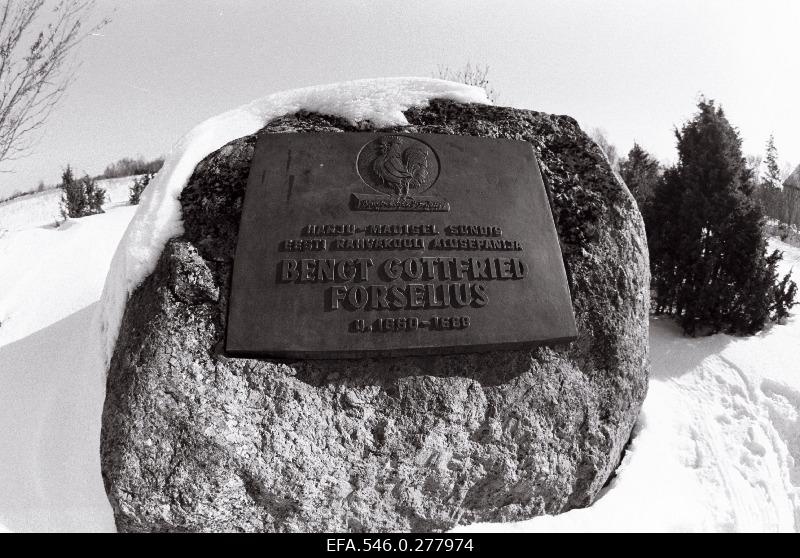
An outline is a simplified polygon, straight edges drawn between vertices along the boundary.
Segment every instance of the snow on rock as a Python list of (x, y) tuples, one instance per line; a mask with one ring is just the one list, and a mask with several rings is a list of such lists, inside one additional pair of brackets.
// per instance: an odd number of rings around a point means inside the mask
[(254, 133), (274, 118), (304, 110), (345, 118), (352, 123), (367, 121), (378, 127), (408, 124), (402, 112), (412, 107), (425, 106), (432, 99), (446, 99), (467, 103), (490, 103), (483, 88), (433, 78), (384, 78), (369, 80), (360, 80), (275, 93), (205, 121), (194, 128), (178, 141), (166, 159), (165, 164), (142, 195), (140, 206), (113, 259), (102, 298), (99, 321), (106, 361), (110, 360), (128, 297), (140, 282), (154, 270), (159, 256), (168, 239), (183, 233), (178, 198), (198, 162), (206, 156), (234, 139)]

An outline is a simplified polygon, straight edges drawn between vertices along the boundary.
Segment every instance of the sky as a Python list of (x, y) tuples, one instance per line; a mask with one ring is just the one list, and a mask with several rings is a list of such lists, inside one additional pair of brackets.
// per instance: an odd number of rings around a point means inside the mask
[(98, 35), (88, 37), (75, 54), (81, 64), (75, 80), (27, 158), (0, 166), (0, 196), (35, 188), (39, 180), (55, 185), (65, 165), (93, 175), (124, 156), (163, 156), (182, 135), (204, 119), (275, 91), (360, 78), (396, 76), (433, 76), (440, 66), (486, 65), (500, 104), (574, 116), (586, 130), (601, 127), (619, 152), (626, 153), (635, 141), (667, 164), (676, 160), (674, 130), (693, 115), (699, 94), (717, 100), (742, 135), (744, 154), (763, 154), (768, 136), (773, 133), (783, 166), (800, 164), (800, 1), (675, 0), (443, 1), (438, 2), (209, 0), (98, 0), (97, 15), (113, 19)]

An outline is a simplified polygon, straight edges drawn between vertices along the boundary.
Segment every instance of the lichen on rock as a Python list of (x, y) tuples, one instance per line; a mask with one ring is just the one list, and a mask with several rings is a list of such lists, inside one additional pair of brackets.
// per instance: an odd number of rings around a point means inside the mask
[(619, 462), (646, 393), (649, 271), (643, 223), (633, 200), (600, 151), (571, 118), (523, 110), (439, 100), (404, 113), (410, 125), (379, 130), (511, 138), (532, 144), (552, 195), (554, 215), (570, 283), (579, 338), (570, 345), (476, 354), (375, 359), (284, 362), (227, 358), (222, 352), (231, 270), (250, 162), (258, 133), (373, 131), (369, 122), (353, 124), (336, 117), (302, 112), (274, 119), (256, 134), (233, 141), (200, 162), (180, 197), (185, 232), (167, 243), (154, 272), (134, 291), (127, 305), (108, 374), (101, 447), (104, 481), (120, 531), (439, 531), (470, 522), (518, 520), (590, 505)]

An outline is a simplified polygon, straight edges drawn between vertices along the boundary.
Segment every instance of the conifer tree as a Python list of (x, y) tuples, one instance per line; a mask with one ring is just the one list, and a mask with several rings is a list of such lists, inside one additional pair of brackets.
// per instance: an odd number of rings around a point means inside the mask
[(148, 173), (140, 177), (136, 177), (129, 189), (129, 203), (132, 205), (138, 205), (140, 201), (141, 195), (144, 190), (148, 185), (153, 177), (153, 173)]
[(796, 288), (788, 276), (778, 282), (777, 265), (781, 255), (776, 251), (768, 256), (762, 227), (763, 213), (755, 198), (751, 176), (741, 152), (741, 140), (721, 109), (712, 101), (700, 100), (696, 116), (676, 132), (679, 159), (677, 164), (665, 172), (664, 179), (657, 186), (647, 218), (656, 312), (674, 314), (687, 334), (726, 332), (750, 334), (760, 330), (769, 319), (777, 319), (793, 305)]
[(626, 157), (620, 163), (620, 174), (642, 210), (652, 196), (661, 178), (661, 168), (657, 160), (653, 157), (636, 142)]
[(61, 210), (62, 218), (77, 218), (99, 213), (103, 213), (102, 205), (105, 201), (106, 194), (105, 190), (97, 185), (95, 180), (87, 175), (79, 179), (75, 179), (71, 166), (68, 165), (62, 174), (62, 183), (58, 186), (62, 189)]
[(769, 186), (775, 188), (780, 188), (780, 171), (778, 161), (777, 149), (774, 142), (774, 137), (771, 133), (769, 137), (766, 148), (765, 166), (766, 170), (764, 178), (764, 182)]
[(773, 135), (770, 135), (766, 146), (765, 171), (763, 178), (758, 185), (758, 197), (763, 207), (766, 214), (770, 217), (775, 219), (784, 220), (784, 204), (783, 193), (781, 188), (780, 173), (778, 162), (778, 157)]
[(86, 200), (82, 185), (77, 182), (74, 178), (73, 172), (70, 165), (68, 165), (62, 174), (62, 180), (59, 186), (62, 190), (61, 213), (63, 218), (72, 217), (80, 217), (85, 213), (86, 207)]
[(98, 186), (95, 179), (85, 175), (81, 180), (85, 192), (87, 208), (86, 215), (104, 213), (102, 206), (105, 203), (106, 193), (104, 189)]

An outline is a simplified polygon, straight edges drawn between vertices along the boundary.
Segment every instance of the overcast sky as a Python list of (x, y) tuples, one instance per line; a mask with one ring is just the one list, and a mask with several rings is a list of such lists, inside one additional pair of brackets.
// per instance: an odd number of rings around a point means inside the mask
[(82, 61), (79, 77), (50, 121), (32, 156), (1, 169), (15, 172), (0, 174), (0, 195), (33, 188), (40, 179), (54, 184), (67, 162), (80, 172), (99, 173), (109, 163), (126, 156), (154, 157), (168, 152), (172, 144), (193, 125), (213, 115), (272, 92), (297, 87), (366, 77), (432, 75), (440, 64), (458, 68), (469, 62), (487, 65), (501, 104), (572, 115), (586, 128), (601, 127), (622, 153), (636, 140), (663, 161), (675, 160), (674, 128), (692, 115), (699, 93), (719, 101), (744, 138), (744, 153), (762, 153), (769, 134), (773, 131), (783, 164), (800, 164), (800, 5), (799, 1), (669, 0), (469, 2), (200, 0), (99, 0), (99, 12), (110, 13), (114, 22), (84, 43), (78, 55)]

